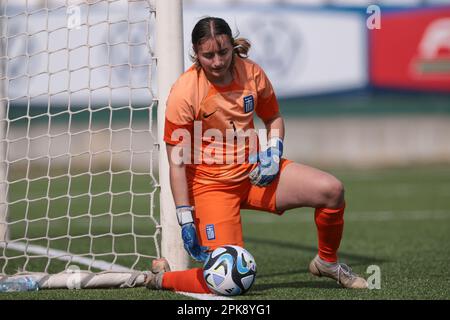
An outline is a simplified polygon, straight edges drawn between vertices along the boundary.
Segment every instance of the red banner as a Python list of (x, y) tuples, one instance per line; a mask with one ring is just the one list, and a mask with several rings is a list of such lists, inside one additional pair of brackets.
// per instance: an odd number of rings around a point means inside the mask
[(381, 29), (370, 30), (370, 63), (371, 81), (375, 86), (406, 89), (430, 90), (435, 91), (450, 92), (450, 8), (441, 8), (437, 9), (428, 9), (395, 13), (381, 13)]

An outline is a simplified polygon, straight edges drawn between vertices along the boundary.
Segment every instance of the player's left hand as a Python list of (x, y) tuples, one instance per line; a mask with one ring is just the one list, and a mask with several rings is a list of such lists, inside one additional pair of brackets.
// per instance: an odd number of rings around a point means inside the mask
[(280, 161), (283, 151), (283, 142), (279, 137), (274, 137), (269, 141), (269, 146), (266, 150), (261, 152), (257, 154), (252, 155), (248, 158), (250, 163), (258, 163), (258, 165), (251, 171), (249, 175), (250, 181), (253, 185), (261, 186), (266, 186), (270, 184), (278, 174)]

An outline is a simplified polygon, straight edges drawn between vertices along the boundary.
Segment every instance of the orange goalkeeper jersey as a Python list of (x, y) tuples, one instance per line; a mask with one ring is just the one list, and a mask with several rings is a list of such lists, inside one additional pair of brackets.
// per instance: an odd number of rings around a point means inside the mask
[(188, 180), (207, 184), (220, 183), (231, 184), (241, 181), (246, 178), (254, 166), (247, 161), (249, 152), (253, 152), (256, 144), (249, 142), (256, 140), (236, 138), (240, 135), (255, 138), (253, 116), (254, 112), (264, 121), (271, 119), (280, 111), (272, 85), (263, 70), (255, 63), (248, 59), (242, 59), (236, 56), (233, 68), (233, 80), (227, 87), (216, 86), (209, 82), (202, 69), (197, 69), (195, 65), (189, 68), (176, 82), (172, 87), (167, 103), (164, 136), (164, 142), (175, 146), (181, 142), (190, 149), (190, 163), (186, 164)]

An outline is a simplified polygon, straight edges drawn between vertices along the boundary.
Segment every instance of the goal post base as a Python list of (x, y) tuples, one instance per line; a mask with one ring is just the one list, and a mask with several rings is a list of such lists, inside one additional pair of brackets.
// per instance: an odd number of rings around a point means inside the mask
[(30, 277), (39, 283), (39, 289), (97, 289), (101, 288), (105, 289), (110, 288), (129, 288), (145, 286), (145, 279), (150, 271), (146, 272), (137, 271), (133, 272), (124, 272), (106, 271), (97, 273), (86, 271), (77, 270), (71, 271), (70, 270), (55, 274), (39, 273), (40, 272), (28, 273), (19, 273), (13, 276), (7, 276), (0, 278), (0, 281), (5, 280), (19, 279), (25, 277)]

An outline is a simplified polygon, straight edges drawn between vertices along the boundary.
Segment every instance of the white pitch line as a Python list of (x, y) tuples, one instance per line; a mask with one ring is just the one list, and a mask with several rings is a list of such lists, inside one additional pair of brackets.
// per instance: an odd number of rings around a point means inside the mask
[[(36, 245), (27, 245), (26, 243), (18, 242), (15, 242), (6, 244), (0, 243), (0, 247), (1, 247), (18, 251), (48, 256), (48, 257), (64, 261), (68, 261), (106, 271), (133, 272), (133, 270), (123, 266), (100, 260), (94, 261), (88, 258), (74, 256), (68, 252), (60, 250), (48, 248)], [(227, 297), (210, 294), (198, 294), (186, 292), (176, 291), (176, 293), (180, 294), (201, 300), (234, 300)]]
[[(450, 220), (450, 211), (442, 210), (429, 210), (393, 211), (350, 211), (344, 215), (344, 220), (350, 222), (393, 221), (399, 221), (442, 220)], [(311, 214), (305, 213), (292, 213), (286, 212), (283, 217), (274, 216), (272, 215), (263, 213), (259, 214), (252, 214), (252, 216), (246, 216), (244, 213), (245, 221), (260, 224), (285, 223), (308, 222), (313, 221), (313, 213), (311, 210)]]
[(344, 220), (351, 221), (410, 221), (433, 220), (446, 220), (450, 219), (450, 211), (439, 210), (435, 211), (431, 210), (430, 211), (424, 210), (414, 210), (409, 211), (385, 211), (363, 212), (352, 212), (346, 219), (344, 215)]
[(177, 293), (192, 297), (201, 300), (233, 300), (233, 299), (229, 297), (216, 295), (212, 294), (200, 294), (184, 292), (177, 291)]

